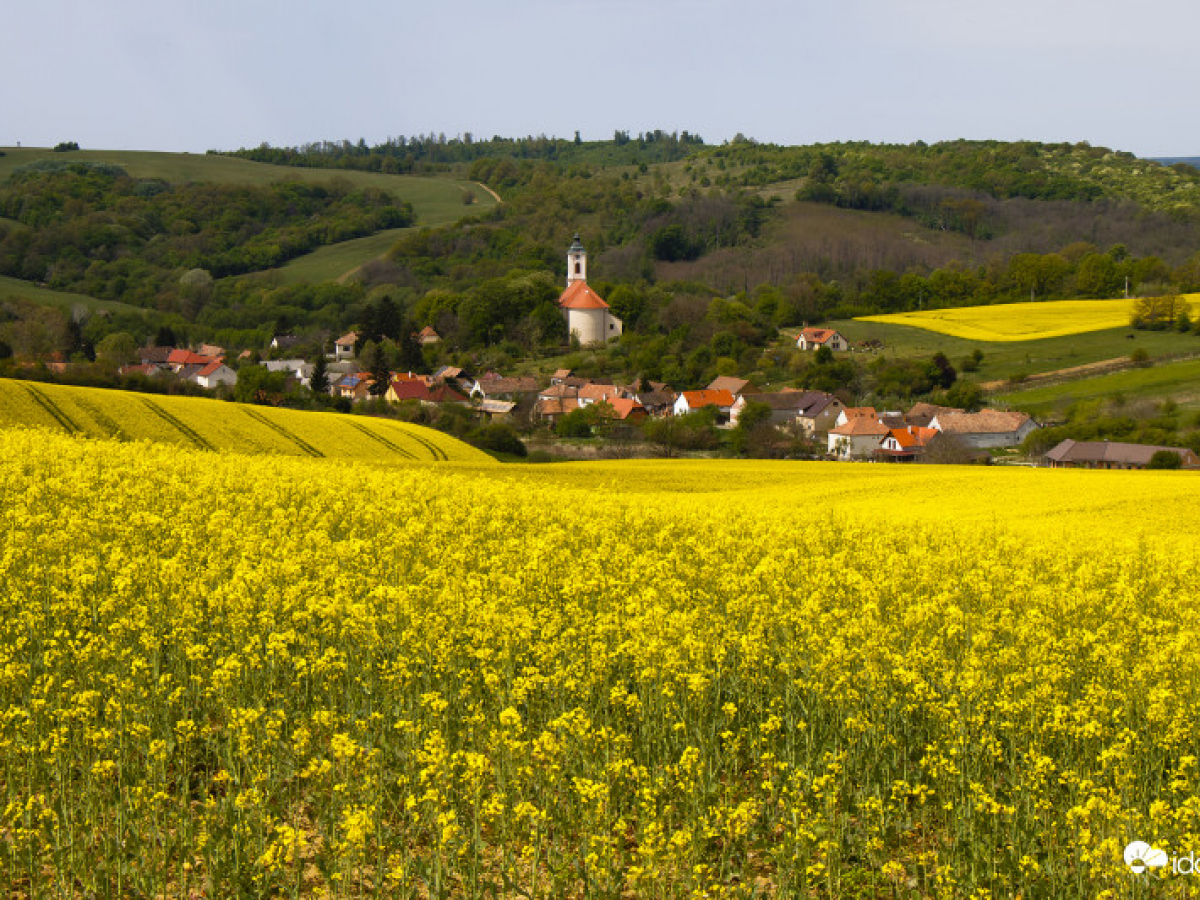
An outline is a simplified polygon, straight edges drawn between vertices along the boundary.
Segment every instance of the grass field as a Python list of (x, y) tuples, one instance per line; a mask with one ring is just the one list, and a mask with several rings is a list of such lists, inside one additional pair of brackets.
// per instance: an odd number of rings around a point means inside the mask
[(1059, 384), (1008, 391), (995, 395), (994, 400), (1037, 416), (1060, 413), (1075, 401), (1111, 398), (1119, 395), (1127, 400), (1150, 399), (1157, 401), (1173, 400), (1182, 409), (1200, 409), (1200, 360), (1193, 359), (1159, 364), (1145, 368), (1137, 368)]
[(490, 463), (492, 458), (474, 448), (434, 430), (384, 419), (236, 404), (205, 398), (177, 397), (0, 379), (0, 428), (18, 426), (40, 427), (86, 437), (159, 443), (204, 450), (382, 462), (443, 461)]
[(365, 237), (319, 248), (313, 252), (294, 259), (278, 270), (285, 283), (291, 284), (307, 282), (335, 281), (351, 273), (366, 262), (383, 256), (407, 229), (391, 229)]
[[(447, 178), (391, 175), (354, 171), (275, 166), (232, 157), (199, 154), (88, 150), (66, 153), (55, 153), (46, 149), (24, 148), (3, 148), (6, 155), (0, 158), (0, 178), (5, 178), (18, 167), (40, 159), (63, 161), (75, 160), (110, 163), (122, 167), (135, 178), (157, 178), (172, 182), (207, 181), (229, 184), (258, 185), (289, 179), (326, 183), (337, 178), (353, 185), (376, 187), (414, 204), (420, 225), (435, 225), (454, 221), (468, 212), (480, 211), (495, 205), (495, 200), (473, 182)], [(477, 201), (469, 207), (463, 205), (462, 199), (464, 190), (471, 190)]]
[(985, 355), (979, 371), (965, 377), (984, 382), (1004, 380), (1015, 376), (1054, 371), (1101, 361), (1126, 358), (1136, 349), (1141, 348), (1152, 358), (1200, 352), (1200, 336), (1169, 331), (1135, 331), (1127, 326), (1039, 340), (995, 342), (966, 339), (911, 326), (858, 320), (840, 320), (827, 323), (828, 327), (837, 329), (851, 341), (878, 340), (884, 344), (880, 354), (898, 357), (927, 357), (938, 351), (945, 353), (956, 367), (977, 348)]
[(79, 440), (45, 431), (0, 428), (0, 897), (269, 897), (778, 898), (1187, 897), (1192, 878), (1163, 869), (1133, 883), (1121, 851), (1135, 837), (1177, 856), (1195, 848), (1200, 829), (1200, 628), (1193, 601), (1200, 589), (1200, 478), (1193, 474), (753, 462), (623, 462), (535, 467), (370, 465), (344, 460), (212, 454), (181, 446)]
[[(1037, 303), (1000, 304), (939, 310), (932, 310), (863, 317), (863, 321), (907, 325), (966, 339), (991, 342), (1020, 342), (1066, 336), (1127, 326), (1135, 300), (1072, 300)], [(1200, 294), (1187, 296), (1192, 303), (1200, 298)]]
[(70, 313), (78, 305), (91, 310), (115, 310), (134, 311), (137, 307), (115, 301), (103, 300), (80, 294), (51, 290), (32, 283), (0, 275), (0, 300), (20, 297), (39, 304), (58, 307)]

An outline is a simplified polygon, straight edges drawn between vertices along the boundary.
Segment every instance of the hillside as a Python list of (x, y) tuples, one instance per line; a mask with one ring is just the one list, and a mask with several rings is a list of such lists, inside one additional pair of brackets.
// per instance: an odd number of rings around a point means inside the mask
[(491, 457), (441, 432), (396, 421), (322, 412), (308, 412), (232, 403), (203, 398), (163, 396), (0, 379), (0, 427), (38, 427), (85, 437), (148, 442), (220, 452), (293, 456), (392, 463), (403, 462), (456, 462), (491, 463)]

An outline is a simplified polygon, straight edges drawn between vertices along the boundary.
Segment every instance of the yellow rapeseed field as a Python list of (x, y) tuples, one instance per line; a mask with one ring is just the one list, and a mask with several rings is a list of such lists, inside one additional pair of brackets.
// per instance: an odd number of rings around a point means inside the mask
[[(861, 321), (906, 325), (965, 339), (990, 342), (1011, 342), (1044, 339), (1125, 326), (1129, 324), (1134, 299), (1111, 300), (1075, 300), (1005, 304), (889, 314), (861, 317)], [(1185, 295), (1191, 303), (1200, 299), (1200, 294)]]
[(829, 464), (652, 462), (541, 466), (380, 464), (234, 454), (10, 428), (0, 441), (0, 897), (1051, 897), (1186, 896), (1191, 880), (1162, 868), (1135, 879), (1121, 860), (1125, 844), (1139, 838), (1175, 856), (1200, 847), (1200, 642), (1197, 478), (1190, 473), (1026, 471)]

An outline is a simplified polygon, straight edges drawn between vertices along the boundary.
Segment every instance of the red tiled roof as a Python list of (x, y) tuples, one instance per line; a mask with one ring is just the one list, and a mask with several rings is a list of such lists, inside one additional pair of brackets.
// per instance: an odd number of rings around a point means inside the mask
[(412, 399), (425, 400), (429, 398), (429, 390), (423, 381), (399, 378), (393, 379), (390, 385), (390, 391), (395, 397), (397, 401)]
[(830, 329), (812, 328), (806, 328), (801, 330), (801, 335), (807, 342), (820, 343), (824, 343), (837, 335), (836, 331)]
[(682, 395), (685, 399), (689, 408), (694, 410), (705, 406), (714, 405), (722, 407), (731, 407), (735, 401), (728, 390), (700, 390), (698, 391), (684, 391)]
[(171, 351), (167, 359), (168, 364), (173, 365), (207, 365), (214, 360), (210, 357), (201, 355), (185, 349), (176, 349)]
[(612, 407), (615, 417), (622, 420), (633, 417), (643, 417), (647, 415), (645, 408), (637, 400), (629, 398), (615, 398), (607, 401), (608, 405)]
[(559, 307), (565, 309), (608, 309), (609, 305), (583, 281), (575, 281), (562, 293), (558, 301)]
[(197, 376), (206, 377), (212, 374), (220, 368), (224, 364), (219, 361), (213, 361), (202, 368), (197, 374)]

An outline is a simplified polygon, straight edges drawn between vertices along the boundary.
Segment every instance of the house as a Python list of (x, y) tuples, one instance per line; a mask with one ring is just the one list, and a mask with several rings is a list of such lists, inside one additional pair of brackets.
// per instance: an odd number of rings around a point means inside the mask
[(803, 391), (788, 390), (772, 393), (744, 394), (737, 399), (732, 407), (730, 419), (731, 424), (736, 424), (743, 408), (751, 402), (763, 403), (771, 409), (770, 423), (779, 426), (796, 426), (811, 435), (818, 432), (826, 432), (836, 424), (836, 417), (843, 408), (841, 402), (831, 395), (820, 391)]
[(605, 401), (612, 411), (606, 415), (611, 418), (622, 421), (635, 421), (644, 419), (648, 417), (647, 411), (636, 399), (624, 397), (618, 397)]
[(929, 426), (946, 435), (952, 435), (968, 447), (979, 449), (1018, 446), (1026, 436), (1038, 427), (1029, 416), (1023, 413), (985, 409), (975, 413), (946, 413), (935, 416)]
[(580, 406), (586, 406), (595, 403), (612, 403), (613, 400), (624, 396), (624, 393), (613, 384), (604, 384), (590, 383), (577, 389), (577, 396)]
[(193, 366), (205, 366), (212, 362), (217, 361), (210, 357), (201, 355), (185, 349), (171, 349), (168, 355), (166, 365), (178, 374), (186, 367)]
[(563, 416), (579, 408), (579, 403), (577, 397), (553, 396), (539, 396), (533, 410), (534, 417), (553, 424)]
[(357, 402), (369, 398), (369, 389), (371, 382), (371, 377), (369, 373), (359, 372), (344, 376), (333, 385), (332, 392), (336, 397), (348, 399)]
[(553, 385), (562, 384), (564, 380), (571, 377), (571, 370), (569, 369), (561, 368), (552, 373), (550, 380), (550, 384)]
[(718, 415), (718, 422), (726, 421), (731, 413), (735, 398), (726, 390), (713, 391), (705, 390), (697, 391), (683, 391), (674, 402), (673, 415), (680, 416), (708, 407), (716, 407)]
[(878, 421), (879, 417), (875, 408), (871, 407), (846, 407), (838, 412), (835, 425), (840, 426), (846, 425), (855, 418), (865, 418), (874, 421)]
[(437, 343), (441, 341), (441, 339), (437, 332), (432, 327), (427, 325), (418, 332), (416, 336), (417, 341), (421, 346), (425, 346)]
[(422, 380), (402, 378), (393, 378), (390, 383), (385, 395), (386, 400), (393, 403), (398, 403), (407, 400), (413, 400), (428, 402), (430, 397), (430, 392), (428, 387)]
[(677, 397), (675, 393), (665, 386), (660, 389), (652, 384), (650, 391), (633, 391), (633, 396), (643, 407), (650, 416), (665, 416), (671, 414)]
[(334, 343), (334, 351), (335, 359), (340, 360), (346, 360), (353, 359), (355, 355), (355, 348), (359, 336), (357, 332), (350, 332), (337, 339)]
[(927, 427), (910, 426), (902, 428), (891, 428), (875, 452), (879, 458), (897, 462), (910, 462), (915, 460), (922, 452), (926, 446), (939, 432)]
[(476, 381), (470, 391), (471, 397), (480, 397), (484, 399), (498, 399), (518, 401), (529, 395), (536, 395), (539, 391), (538, 379), (531, 377), (485, 377)]
[(745, 394), (759, 394), (764, 393), (750, 381), (732, 376), (719, 376), (708, 385), (707, 390), (726, 390), (736, 398)]
[(944, 415), (950, 413), (964, 413), (965, 409), (941, 406), (924, 402), (919, 402), (914, 404), (904, 416), (905, 422), (909, 426), (927, 427), (937, 415)]
[(849, 349), (849, 343), (840, 333), (832, 329), (814, 328), (807, 327), (802, 329), (798, 337), (796, 347), (801, 350), (814, 350), (824, 346), (833, 351), (843, 351)]
[(214, 361), (200, 368), (194, 377), (194, 381), (203, 388), (212, 389), (220, 385), (233, 386), (237, 383), (237, 373), (219, 361)]
[(517, 405), (515, 402), (490, 399), (485, 399), (477, 408), (478, 412), (494, 421), (503, 420), (510, 417)]
[(160, 346), (151, 346), (138, 349), (137, 353), (140, 365), (145, 366), (153, 366), (165, 369), (168, 365), (168, 358), (175, 348)]
[(285, 335), (274, 335), (269, 345), (271, 349), (288, 349), (299, 344), (299, 338), (294, 335), (289, 334)]
[(568, 265), (567, 287), (558, 299), (558, 305), (567, 321), (568, 332), (583, 345), (602, 344), (620, 337), (623, 329), (622, 321), (612, 314), (608, 304), (586, 283), (586, 253), (577, 233), (567, 255)]
[(1178, 454), (1184, 469), (1200, 469), (1200, 458), (1189, 448), (1144, 445), (1106, 441), (1082, 442), (1066, 439), (1045, 454), (1047, 466), (1058, 468), (1068, 467), (1102, 469), (1145, 469), (1148, 465), (1155, 452), (1164, 451)]
[(861, 459), (872, 458), (875, 452), (879, 448), (885, 437), (889, 435), (890, 430), (873, 418), (858, 415), (844, 424), (838, 425), (829, 431), (827, 441), (828, 454), (841, 459)]
[(211, 344), (203, 343), (196, 349), (198, 354), (215, 359), (222, 359), (226, 354), (225, 348)]
[(313, 369), (313, 365), (300, 358), (265, 361), (261, 363), (270, 372), (283, 372), (294, 378), (304, 387), (309, 387)]

